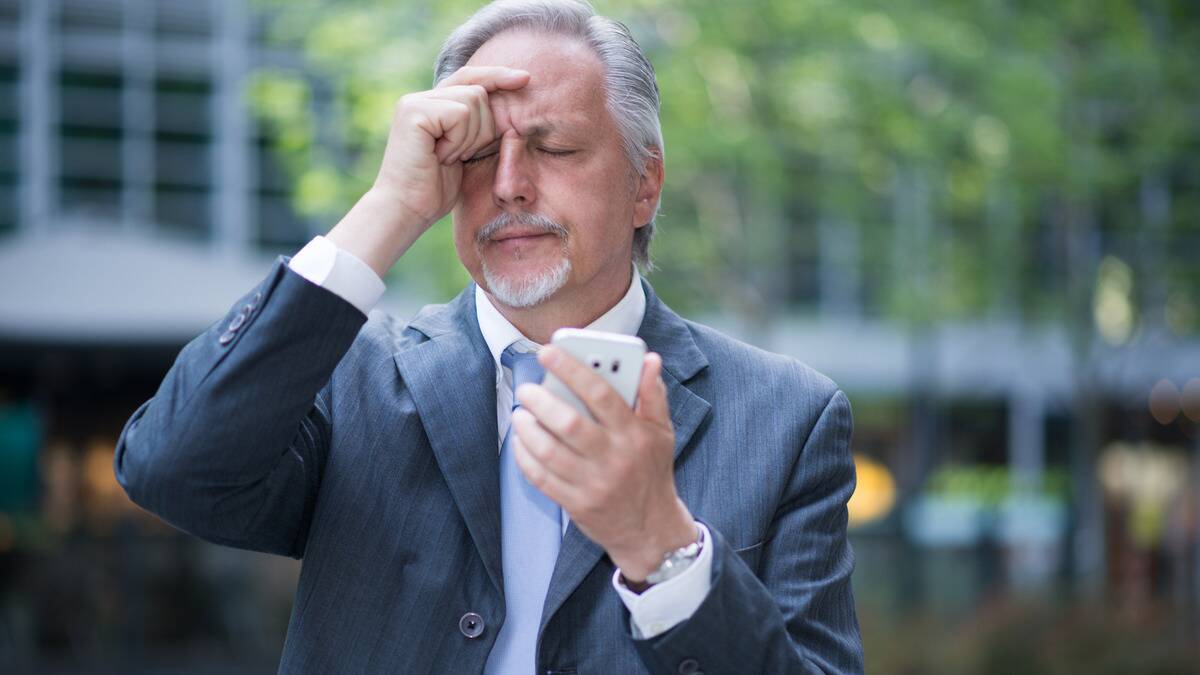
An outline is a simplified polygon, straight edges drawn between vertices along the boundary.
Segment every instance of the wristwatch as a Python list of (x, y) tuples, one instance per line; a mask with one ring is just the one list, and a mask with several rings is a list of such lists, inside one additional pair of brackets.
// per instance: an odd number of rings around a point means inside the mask
[(662, 583), (681, 574), (697, 560), (703, 548), (704, 542), (704, 532), (702, 528), (696, 527), (698, 536), (696, 541), (668, 553), (664, 557), (663, 561), (657, 569), (647, 575), (646, 582), (651, 585)]

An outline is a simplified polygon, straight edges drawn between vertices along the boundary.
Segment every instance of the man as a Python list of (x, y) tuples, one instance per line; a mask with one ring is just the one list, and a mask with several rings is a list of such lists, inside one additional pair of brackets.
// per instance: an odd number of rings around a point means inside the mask
[[(849, 403), (832, 382), (796, 361), (753, 349), (672, 313), (640, 277), (664, 176), (654, 71), (624, 27), (571, 0), (517, 1), (489, 4), (450, 36), (438, 60), (436, 88), (400, 99), (376, 183), (332, 230), (276, 266), (226, 317), (184, 348), (156, 395), (133, 414), (117, 445), (115, 473), (133, 500), (178, 526), (212, 542), (304, 558), (280, 672), (695, 673), (858, 672), (863, 666), (850, 585), (853, 558), (846, 540), (846, 503), (853, 490)], [(406, 325), (370, 308), (384, 290), (381, 279), (428, 227), (452, 210), (457, 254), (475, 282), (449, 304), (425, 308)], [(633, 410), (592, 371), (545, 343), (563, 325), (638, 334), (649, 346)], [(594, 422), (537, 385), (544, 369), (565, 381), (587, 404)]]

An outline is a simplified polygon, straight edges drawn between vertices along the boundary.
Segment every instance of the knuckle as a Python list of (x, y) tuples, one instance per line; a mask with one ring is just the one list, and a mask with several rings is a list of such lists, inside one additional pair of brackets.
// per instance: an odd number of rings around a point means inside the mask
[(577, 509), (586, 517), (595, 517), (601, 510), (601, 500), (598, 491), (594, 490), (587, 490), (580, 495), (578, 502)]
[[(611, 459), (612, 474), (617, 477), (616, 482), (622, 482), (624, 477), (630, 475), (633, 471), (634, 463), (628, 456), (618, 456)], [(613, 487), (610, 483), (607, 487), (611, 488)]]
[(543, 479), (541, 468), (526, 455), (529, 451), (527, 447), (521, 446), (517, 451), (516, 456), (517, 462), (529, 481), (535, 485)]
[(630, 430), (628, 434), (623, 436), (616, 441), (622, 447), (630, 449), (634, 451), (640, 451), (649, 445), (650, 437), (641, 429), (636, 428)]
[(421, 107), (415, 100), (408, 100), (410, 101), (398, 103), (395, 112), (395, 119), (399, 122), (407, 124), (414, 124), (418, 123), (427, 116), (425, 111)]
[(525, 444), (529, 452), (540, 460), (544, 460), (551, 454), (550, 449), (544, 439), (534, 439)]
[(416, 102), (418, 98), (418, 94), (410, 92), (401, 96), (396, 102), (395, 106), (396, 112), (401, 112), (412, 107)]
[(577, 435), (582, 433), (585, 428), (585, 422), (582, 416), (577, 413), (571, 413), (564, 422), (563, 427), (564, 432), (570, 435)]
[(545, 487), (546, 481), (545, 474), (541, 468), (535, 465), (526, 465), (524, 468), (526, 478), (530, 484), (539, 489)]
[(596, 401), (605, 401), (609, 392), (609, 386), (601, 380), (601, 381), (591, 383), (586, 386), (586, 393), (589, 398)]
[(598, 482), (595, 497), (597, 508), (601, 505), (607, 503), (619, 494), (620, 486), (623, 482), (616, 475), (604, 477)]

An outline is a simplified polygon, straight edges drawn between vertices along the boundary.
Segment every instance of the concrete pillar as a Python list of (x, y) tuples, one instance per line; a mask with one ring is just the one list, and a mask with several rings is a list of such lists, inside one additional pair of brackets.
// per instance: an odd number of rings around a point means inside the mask
[(20, 148), (18, 228), (29, 234), (44, 234), (48, 232), (58, 209), (59, 155), (56, 128), (59, 120), (57, 75), (58, 71), (58, 46), (51, 25), (57, 14), (58, 0), (26, 0), (22, 3), (20, 30), (19, 138)]
[(214, 23), (213, 58), (213, 95), (214, 169), (212, 198), (213, 246), (224, 254), (242, 254), (251, 246), (254, 235), (251, 225), (254, 186), (252, 182), (250, 139), (251, 123), (243, 92), (250, 65), (249, 43), (250, 35), (249, 15), (245, 3), (239, 0), (213, 0)]

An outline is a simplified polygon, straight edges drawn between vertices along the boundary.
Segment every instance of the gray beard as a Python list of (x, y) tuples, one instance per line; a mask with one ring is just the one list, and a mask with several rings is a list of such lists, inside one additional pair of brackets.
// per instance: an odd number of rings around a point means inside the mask
[(559, 263), (536, 274), (519, 279), (513, 279), (493, 273), (485, 261), (482, 265), (483, 275), (492, 296), (499, 302), (509, 307), (521, 309), (532, 307), (542, 303), (560, 289), (565, 284), (571, 269), (570, 261), (565, 256)]
[[(509, 307), (521, 309), (532, 307), (543, 302), (564, 286), (571, 270), (571, 265), (566, 253), (567, 230), (559, 223), (544, 216), (528, 213), (509, 214), (502, 213), (482, 228), (476, 238), (476, 244), (479, 249), (484, 279), (492, 296), (501, 303)], [(512, 279), (499, 275), (490, 269), (482, 254), (482, 249), (493, 236), (513, 224), (519, 224), (536, 227), (545, 232), (555, 234), (563, 244), (563, 258), (559, 263), (534, 275), (518, 279)]]

